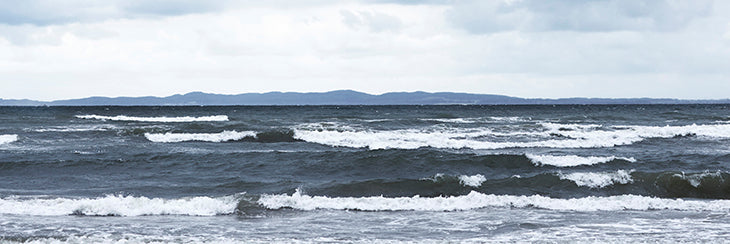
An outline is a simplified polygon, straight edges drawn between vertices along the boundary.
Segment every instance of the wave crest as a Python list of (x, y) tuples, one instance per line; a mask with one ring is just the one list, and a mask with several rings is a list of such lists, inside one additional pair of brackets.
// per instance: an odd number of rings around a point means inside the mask
[(149, 140), (153, 142), (161, 142), (166, 143), (175, 142), (196, 141), (215, 142), (238, 141), (247, 141), (267, 143), (284, 142), (298, 142), (299, 140), (294, 138), (294, 132), (290, 131), (267, 131), (263, 132), (247, 131), (224, 131), (219, 133), (173, 133), (169, 132), (165, 133), (145, 133), (144, 136)]
[(607, 211), (630, 210), (652, 210), (667, 209), (685, 211), (730, 211), (730, 200), (715, 200), (711, 201), (695, 200), (669, 199), (632, 195), (625, 195), (605, 197), (592, 197), (564, 199), (551, 198), (537, 195), (529, 196), (497, 195), (489, 195), (473, 191), (466, 195), (443, 197), (397, 197), (391, 198), (379, 196), (369, 197), (342, 197), (308, 196), (297, 190), (293, 195), (263, 195), (257, 202), (268, 209), (291, 208), (301, 210), (331, 209), (336, 210), (385, 211), (455, 211), (494, 207), (536, 208), (567, 211)]
[(249, 131), (244, 131), (240, 132), (236, 131), (224, 131), (219, 133), (170, 133), (170, 132), (162, 134), (163, 133), (145, 133), (144, 136), (149, 140), (153, 142), (160, 142), (169, 143), (174, 142), (197, 141), (214, 142), (235, 141), (243, 139), (247, 137), (255, 137), (257, 132)]
[(634, 181), (631, 175), (631, 171), (619, 170), (615, 172), (610, 172), (598, 173), (594, 172), (576, 173), (572, 173), (568, 174), (558, 173), (560, 179), (573, 181), (576, 185), (580, 186), (584, 186), (592, 188), (603, 188), (611, 185), (618, 184), (629, 184), (634, 182)]
[(531, 160), (534, 164), (538, 166), (545, 165), (549, 165), (559, 167), (570, 167), (584, 165), (592, 165), (610, 162), (616, 160), (628, 161), (633, 163), (636, 162), (636, 159), (632, 157), (628, 158), (624, 157), (618, 157), (614, 156), (602, 157), (593, 156), (585, 157), (574, 155), (555, 156), (549, 155), (542, 155), (526, 154), (525, 156)]
[(3, 144), (14, 142), (18, 140), (18, 135), (14, 134), (9, 134), (5, 135), (0, 135), (0, 145)]
[(486, 177), (480, 174), (476, 174), (476, 175), (469, 176), (465, 175), (461, 175), (459, 176), (459, 180), (462, 185), (474, 187), (479, 187), (487, 180)]
[(65, 198), (12, 197), (0, 199), (0, 214), (40, 215), (46, 216), (71, 215), (118, 216), (166, 215), (184, 215), (207, 216), (234, 213), (237, 203), (236, 197), (230, 196), (218, 198), (204, 197), (197, 197), (173, 199), (152, 198), (115, 195), (109, 195), (99, 198), (81, 198), (77, 199)]
[[(421, 129), (381, 130), (355, 128), (348, 126), (313, 126), (309, 124), (302, 125), (295, 129), (295, 138), (310, 142), (334, 146), (377, 149), (414, 149), (423, 147), (446, 148), (496, 149), (509, 148), (590, 148), (611, 147), (632, 144), (650, 138), (671, 138), (679, 136), (694, 135), (715, 138), (730, 138), (730, 124), (671, 126), (613, 126), (541, 123), (539, 129), (528, 129), (505, 132), (494, 131), (489, 128), (481, 128), (459, 129), (434, 127)], [(517, 137), (522, 139), (514, 141), (504, 141), (505, 137)], [(623, 160), (632, 161), (627, 158)]]
[(90, 115), (76, 115), (75, 118), (86, 119), (90, 119), (118, 121), (124, 121), (147, 122), (209, 122), (224, 121), (228, 121), (229, 119), (227, 115), (219, 115), (196, 117), (187, 116), (181, 117), (139, 117), (122, 115), (114, 116)]

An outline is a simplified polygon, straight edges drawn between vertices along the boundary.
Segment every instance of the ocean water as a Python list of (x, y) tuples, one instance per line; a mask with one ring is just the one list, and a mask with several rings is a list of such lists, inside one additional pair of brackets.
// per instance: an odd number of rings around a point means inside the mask
[(57, 243), (160, 243), (353, 242), (357, 243), (394, 242), (726, 242), (730, 239), (730, 105), (566, 105), (562, 106), (327, 106), (123, 107), (0, 107), (0, 242)]

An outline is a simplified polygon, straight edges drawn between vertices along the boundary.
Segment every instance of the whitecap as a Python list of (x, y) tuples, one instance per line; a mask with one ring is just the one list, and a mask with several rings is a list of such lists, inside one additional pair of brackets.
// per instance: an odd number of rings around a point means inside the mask
[(149, 133), (145, 133), (144, 136), (149, 140), (153, 142), (162, 142), (166, 143), (177, 142), (194, 141), (217, 142), (232, 141), (239, 140), (243, 139), (247, 137), (255, 137), (257, 132), (251, 131), (244, 131), (240, 132), (236, 131), (224, 131), (219, 133)]
[(261, 196), (258, 203), (269, 209), (291, 208), (301, 210), (329, 209), (334, 210), (389, 211), (458, 211), (493, 207), (498, 208), (536, 208), (565, 211), (609, 211), (632, 210), (659, 210), (664, 209), (686, 211), (730, 211), (730, 200), (695, 200), (669, 199), (632, 195), (626, 195), (603, 197), (591, 197), (564, 199), (552, 198), (537, 195), (529, 196), (500, 195), (486, 194), (473, 191), (466, 195), (456, 196), (422, 197), (418, 196), (408, 197), (385, 197), (381, 196), (363, 197), (343, 197), (309, 196), (304, 194), (297, 190), (294, 194), (266, 195)]
[(693, 187), (698, 188), (701, 186), (703, 180), (707, 179), (711, 179), (713, 178), (721, 180), (719, 181), (723, 181), (725, 180), (722, 174), (722, 171), (718, 171), (714, 172), (704, 171), (706, 172), (695, 174), (690, 174), (688, 175), (683, 172), (678, 174), (674, 174), (673, 177), (677, 177), (682, 179), (685, 180), (690, 183)]
[(476, 187), (480, 187), (482, 183), (486, 181), (486, 177), (480, 174), (476, 174), (476, 175), (469, 176), (465, 175), (460, 175), (459, 178), (461, 184), (467, 186)]
[(224, 115), (219, 115), (196, 117), (187, 116), (181, 117), (139, 117), (122, 115), (114, 116), (88, 115), (76, 115), (75, 117), (83, 119), (96, 119), (101, 120), (124, 121), (149, 122), (206, 122), (225, 121), (229, 120), (228, 116)]
[[(629, 145), (650, 138), (668, 138), (687, 135), (696, 135), (711, 138), (730, 138), (730, 124), (718, 125), (656, 126), (614, 126), (542, 123), (543, 130), (517, 130), (510, 132), (495, 132), (488, 128), (477, 128), (461, 129), (434, 127), (419, 129), (389, 130), (378, 130), (337, 126), (321, 127), (301, 126), (294, 128), (295, 138), (310, 142), (333, 146), (378, 149), (413, 149), (423, 147), (458, 149), (464, 148), (477, 149), (530, 148), (599, 148)], [(528, 139), (520, 141), (489, 141), (489, 137), (502, 137), (510, 135)], [(589, 160), (603, 160), (594, 158)]]
[(429, 118), (423, 118), (419, 120), (426, 121), (431, 121), (445, 123), (475, 123), (479, 121), (479, 118), (453, 118), (447, 119)]
[(630, 162), (636, 162), (636, 159), (632, 157), (622, 157), (610, 156), (606, 157), (590, 156), (586, 157), (574, 155), (566, 155), (558, 156), (548, 155), (544, 155), (526, 154), (525, 156), (532, 161), (535, 165), (539, 166), (544, 165), (548, 165), (560, 167), (570, 167), (582, 165), (592, 165), (604, 163), (616, 160), (622, 160)]
[(4, 135), (0, 135), (0, 144), (4, 144), (14, 142), (18, 140), (18, 135), (14, 134), (8, 134)]
[(60, 198), (38, 197), (8, 197), (0, 199), (0, 214), (34, 215), (49, 216), (69, 215), (74, 214), (108, 216), (106, 215), (125, 216), (162, 215), (185, 215), (208, 216), (234, 213), (238, 202), (234, 196), (229, 196), (217, 198), (207, 197), (194, 197), (173, 199), (153, 198), (115, 195), (110, 195), (98, 198)]
[(80, 125), (76, 126), (59, 126), (40, 128), (30, 130), (36, 132), (77, 132), (100, 131), (107, 131), (117, 128), (112, 125)]
[(615, 172), (579, 172), (566, 174), (558, 173), (560, 179), (573, 181), (576, 185), (588, 187), (593, 188), (602, 188), (616, 184), (628, 184), (633, 183), (633, 179), (631, 175), (633, 171), (619, 170)]

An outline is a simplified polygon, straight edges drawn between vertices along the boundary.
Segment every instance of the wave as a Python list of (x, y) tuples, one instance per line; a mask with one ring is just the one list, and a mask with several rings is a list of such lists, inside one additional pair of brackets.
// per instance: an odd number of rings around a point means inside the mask
[(107, 131), (112, 130), (117, 128), (112, 125), (84, 125), (82, 126), (63, 126), (51, 127), (35, 129), (29, 130), (35, 132), (78, 132), (99, 131)]
[[(163, 243), (269, 243), (273, 242), (282, 243), (291, 243), (297, 239), (273, 238), (256, 239), (256, 238), (245, 239), (217, 236), (189, 236), (167, 235), (114, 235), (102, 234), (100, 235), (66, 236), (44, 236), (38, 237), (32, 236), (12, 237), (2, 236), (0, 239), (2, 243), (46, 244), (79, 243), (152, 243), (162, 244)], [(126, 232), (131, 232), (127, 230)]]
[(267, 131), (263, 132), (247, 131), (225, 131), (218, 133), (149, 133), (145, 133), (144, 136), (149, 140), (153, 142), (161, 142), (165, 143), (176, 142), (196, 141), (215, 142), (238, 141), (249, 141), (269, 143), (274, 142), (295, 142), (300, 140), (294, 139), (294, 131)]
[(670, 198), (685, 198), (730, 199), (730, 175), (724, 172), (685, 173), (669, 171), (663, 172), (646, 172), (631, 170), (623, 170), (591, 172), (567, 172), (557, 171), (523, 175), (512, 175), (501, 173), (494, 174), (492, 170), (486, 169), (487, 174), (475, 174), (471, 175), (461, 174), (447, 174), (439, 173), (432, 176), (418, 179), (374, 179), (361, 181), (341, 182), (336, 182), (307, 187), (307, 192), (318, 195), (345, 197), (383, 196), (388, 197), (398, 197), (418, 195), (427, 197), (464, 195), (473, 190), (487, 194), (513, 194), (522, 195), (539, 194), (547, 196), (564, 198), (597, 195), (615, 195), (630, 194)]
[(14, 142), (18, 140), (18, 135), (14, 134), (8, 134), (4, 135), (0, 135), (0, 145), (3, 144)]
[(702, 173), (696, 174), (687, 174), (683, 172), (673, 174), (672, 176), (686, 181), (695, 188), (699, 188), (703, 183), (703, 181), (709, 181), (714, 180), (724, 182), (725, 180), (721, 171), (711, 172), (707, 171)]
[(448, 119), (440, 118), (423, 118), (418, 120), (426, 121), (430, 121), (444, 123), (468, 123), (466, 124), (479, 122), (481, 120), (478, 118), (452, 118)]
[(486, 177), (480, 174), (470, 176), (464, 175), (459, 176), (459, 179), (461, 184), (466, 186), (477, 187), (481, 186), (483, 182), (487, 181)]
[(116, 116), (87, 115), (76, 115), (75, 118), (86, 119), (108, 120), (115, 121), (125, 121), (148, 122), (209, 122), (224, 121), (228, 121), (229, 119), (227, 115), (217, 115), (211, 116), (193, 117), (189, 116), (179, 117), (140, 117), (120, 115)]
[(510, 117), (489, 117), (489, 119), (493, 121), (506, 122), (525, 122), (530, 121), (533, 119), (529, 117), (522, 117), (512, 116)]
[(108, 195), (100, 198), (76, 198), (25, 197), (15, 196), (0, 199), (0, 214), (34, 215), (49, 216), (72, 215), (113, 216), (172, 215), (183, 215), (208, 216), (234, 213), (238, 202), (237, 197), (229, 196), (217, 198), (205, 197), (196, 197), (173, 199), (152, 198), (115, 195)]
[(284, 194), (276, 195), (262, 195), (257, 202), (268, 209), (276, 209), (289, 208), (308, 211), (320, 209), (372, 211), (458, 211), (493, 207), (498, 208), (535, 208), (566, 211), (610, 211), (633, 210), (659, 210), (702, 211), (730, 211), (730, 200), (694, 200), (670, 199), (631, 195), (625, 195), (605, 197), (589, 197), (565, 199), (551, 198), (537, 195), (527, 196), (499, 195), (485, 194), (473, 191), (466, 195), (457, 196), (423, 197), (418, 196), (408, 197), (385, 197), (381, 196), (367, 197), (343, 197), (309, 196), (298, 190), (291, 195)]
[(632, 171), (619, 170), (615, 172), (603, 172), (605, 173), (588, 172), (572, 173), (568, 174), (558, 173), (560, 179), (573, 181), (576, 185), (581, 186), (586, 186), (592, 188), (603, 188), (611, 185), (618, 184), (629, 184), (634, 182), (631, 175)]
[(218, 142), (231, 141), (235, 141), (243, 139), (247, 137), (255, 137), (257, 132), (249, 131), (244, 131), (240, 132), (236, 131), (224, 131), (219, 133), (170, 133), (170, 132), (162, 134), (163, 133), (145, 133), (144, 136), (149, 140), (153, 142), (162, 142), (167, 143), (176, 142), (195, 141)]
[(472, 175), (471, 176), (467, 175), (461, 175), (455, 178), (452, 176), (445, 175), (445, 174), (440, 173), (431, 177), (421, 178), (420, 181), (444, 182), (448, 183), (449, 181), (458, 180), (459, 183), (464, 186), (476, 187), (480, 187), (483, 182), (488, 181), (486, 177), (480, 174)]
[(531, 160), (534, 164), (538, 166), (545, 165), (549, 165), (559, 167), (570, 167), (584, 165), (593, 165), (598, 164), (605, 163), (617, 160), (625, 161), (635, 163), (636, 159), (632, 157), (618, 157), (614, 156), (602, 157), (593, 156), (585, 157), (574, 155), (555, 156), (551, 155), (544, 155), (526, 154), (525, 156)]
[(526, 129), (504, 132), (498, 132), (488, 128), (480, 128), (460, 129), (437, 127), (432, 127), (420, 129), (386, 130), (365, 129), (333, 125), (319, 127), (308, 125), (295, 128), (295, 139), (332, 146), (377, 149), (414, 149), (424, 147), (459, 149), (463, 148), (480, 149), (527, 148), (596, 148), (611, 147), (631, 144), (651, 138), (671, 138), (691, 135), (713, 138), (730, 138), (730, 124), (695, 125), (679, 126), (614, 126), (570, 124), (540, 123), (537, 130), (530, 127)]

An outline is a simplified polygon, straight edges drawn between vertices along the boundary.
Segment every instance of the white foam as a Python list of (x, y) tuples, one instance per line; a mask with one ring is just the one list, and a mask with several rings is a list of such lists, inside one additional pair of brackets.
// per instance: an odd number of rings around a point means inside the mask
[(480, 187), (482, 183), (486, 181), (486, 177), (480, 174), (478, 174), (471, 176), (463, 175), (459, 176), (460, 183), (463, 185), (467, 186), (476, 187)]
[(4, 144), (14, 142), (18, 140), (18, 135), (14, 134), (8, 134), (4, 135), (0, 135), (0, 144)]
[(231, 141), (240, 140), (247, 137), (255, 137), (257, 132), (251, 131), (244, 131), (240, 132), (236, 131), (224, 131), (219, 133), (150, 133), (145, 133), (144, 136), (149, 140), (153, 142), (160, 142), (169, 143), (174, 142), (195, 141), (218, 142)]
[(426, 121), (432, 121), (444, 123), (475, 123), (479, 121), (479, 118), (459, 118), (443, 119), (427, 118), (423, 118), (419, 120)]
[(108, 195), (100, 198), (80, 198), (76, 199), (66, 198), (17, 197), (9, 197), (0, 199), (0, 214), (55, 216), (75, 214), (94, 215), (140, 216), (145, 215), (184, 215), (209, 216), (223, 214), (230, 214), (234, 212), (238, 202), (234, 196), (216, 198), (206, 197), (196, 197), (173, 199), (152, 198), (142, 197)]
[(524, 122), (529, 121), (532, 119), (528, 117), (527, 118), (512, 116), (510, 117), (489, 117), (490, 120), (504, 122), (504, 121), (509, 122)]
[(227, 121), (229, 120), (228, 116), (224, 115), (205, 116), (199, 117), (183, 116), (185, 117), (140, 117), (120, 115), (116, 116), (87, 115), (76, 115), (75, 117), (83, 119), (96, 119), (101, 120), (124, 121), (151, 122), (202, 122), (223, 121)]
[(558, 175), (561, 179), (573, 181), (576, 185), (580, 186), (584, 186), (592, 188), (603, 188), (611, 185), (618, 184), (628, 184), (633, 183), (633, 179), (631, 176), (631, 171), (619, 170), (615, 172), (604, 172), (600, 173), (594, 172), (584, 172), (572, 173), (568, 174), (558, 173)]
[(693, 174), (687, 175), (683, 172), (680, 174), (675, 174), (672, 176), (680, 178), (689, 182), (693, 187), (697, 188), (701, 186), (702, 182), (703, 179), (708, 178), (717, 178), (723, 181), (725, 180), (722, 175), (722, 171), (711, 172), (707, 171), (700, 174)]
[(592, 165), (604, 163), (609, 162), (615, 160), (624, 160), (630, 162), (637, 162), (633, 157), (628, 158), (626, 157), (618, 157), (614, 156), (602, 157), (593, 156), (585, 157), (574, 155), (552, 156), (554, 155), (542, 155), (526, 154), (525, 156), (531, 160), (534, 164), (538, 166), (545, 165), (550, 165), (560, 167), (570, 167), (582, 165)]
[[(310, 142), (334, 146), (379, 149), (395, 148), (400, 149), (413, 149), (423, 147), (446, 148), (458, 149), (462, 148), (481, 149), (526, 148), (590, 148), (611, 147), (632, 144), (650, 138), (669, 138), (677, 136), (692, 135), (714, 138), (730, 138), (730, 124), (695, 125), (679, 126), (613, 126), (569, 124), (541, 123), (542, 130), (526, 129), (507, 132), (495, 132), (488, 128), (480, 128), (458, 129), (439, 127), (432, 127), (421, 129), (395, 130), (377, 130), (347, 127), (340, 127), (336, 125), (316, 128), (309, 126), (300, 126), (294, 129), (296, 138)], [(488, 136), (527, 136), (529, 140), (517, 141), (487, 141)], [(584, 162), (589, 163), (593, 160), (604, 160), (600, 158), (592, 158)]]
[[(225, 244), (248, 243), (270, 243), (269, 239), (259, 240), (240, 240), (228, 237), (212, 236), (183, 236), (171, 234), (165, 235), (147, 235), (128, 233), (129, 231), (123, 231), (124, 234), (119, 236), (104, 233), (99, 235), (70, 236), (48, 237), (34, 237), (23, 241), (24, 244), (66, 244), (70, 243), (79, 244), (87, 243), (94, 244), (132, 244), (153, 243), (157, 244), (172, 243), (192, 243)], [(296, 243), (290, 240), (282, 239), (281, 243), (287, 242)]]
[(257, 202), (269, 209), (291, 208), (302, 210), (330, 209), (335, 210), (388, 211), (454, 211), (475, 209), (491, 207), (524, 208), (532, 207), (546, 209), (568, 211), (607, 211), (630, 210), (656, 210), (665, 209), (687, 211), (720, 211), (725, 212), (730, 211), (730, 200), (695, 200), (669, 199), (632, 195), (627, 195), (604, 197), (592, 197), (565, 199), (551, 198), (537, 195), (529, 196), (497, 195), (489, 195), (473, 191), (467, 195), (442, 197), (422, 197), (418, 196), (408, 197), (396, 197), (392, 198), (380, 196), (366, 197), (339, 197), (309, 196), (303, 194), (297, 190), (293, 195), (263, 195)]
[(76, 132), (99, 131), (106, 131), (111, 130), (117, 128), (112, 125), (80, 125), (76, 126), (60, 126), (34, 129), (30, 131), (37, 132)]

